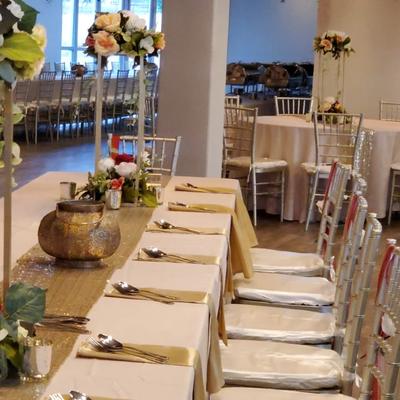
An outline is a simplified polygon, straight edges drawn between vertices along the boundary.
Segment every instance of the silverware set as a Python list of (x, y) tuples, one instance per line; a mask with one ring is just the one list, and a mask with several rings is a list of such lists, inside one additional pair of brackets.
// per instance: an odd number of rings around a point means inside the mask
[(40, 322), (35, 325), (47, 328), (72, 332), (81, 333), (89, 333), (85, 325), (91, 320), (89, 318), (80, 316), (60, 315), (51, 314), (47, 314)]
[(186, 208), (196, 211), (196, 210), (201, 211), (205, 211), (211, 213), (215, 213), (216, 211), (212, 209), (207, 207), (190, 205), (184, 203), (178, 202), (171, 202), (168, 204), (173, 205), (174, 205)]
[(155, 224), (160, 228), (165, 230), (169, 230), (174, 229), (191, 233), (200, 234), (202, 233), (198, 230), (181, 226), (174, 225), (162, 219), (158, 221), (154, 221)]
[(128, 283), (123, 281), (118, 281), (120, 282), (113, 283), (112, 286), (115, 289), (120, 293), (124, 295), (132, 296), (139, 295), (148, 299), (168, 304), (172, 304), (178, 299), (173, 296), (164, 295), (150, 290), (139, 289)]
[(155, 353), (147, 351), (142, 350), (133, 346), (125, 345), (109, 335), (99, 334), (97, 339), (93, 337), (89, 337), (88, 342), (95, 350), (108, 353), (120, 353), (132, 355), (139, 358), (149, 361), (153, 363), (163, 364), (168, 361), (168, 357)]
[(159, 258), (163, 258), (170, 259), (182, 262), (193, 263), (198, 263), (198, 261), (194, 259), (189, 258), (174, 254), (164, 252), (156, 247), (150, 247), (146, 248), (141, 248), (139, 251), (139, 258), (140, 256), (140, 252), (141, 252), (145, 253), (148, 257), (157, 259)]
[[(71, 390), (69, 393), (69, 398), (72, 400), (91, 400), (91, 397), (90, 397), (84, 393), (79, 392), (77, 391)], [(64, 400), (64, 397), (59, 393), (54, 393), (56, 394), (52, 394), (49, 396), (49, 400)]]

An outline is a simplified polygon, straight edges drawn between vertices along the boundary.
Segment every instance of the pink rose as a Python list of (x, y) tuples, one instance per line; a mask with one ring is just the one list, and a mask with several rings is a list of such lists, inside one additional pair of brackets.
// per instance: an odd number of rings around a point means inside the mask
[(108, 33), (104, 31), (100, 31), (100, 32), (92, 34), (95, 41), (95, 45), (94, 46), (96, 53), (102, 56), (107, 57), (115, 54), (119, 52), (120, 48), (113, 35)]

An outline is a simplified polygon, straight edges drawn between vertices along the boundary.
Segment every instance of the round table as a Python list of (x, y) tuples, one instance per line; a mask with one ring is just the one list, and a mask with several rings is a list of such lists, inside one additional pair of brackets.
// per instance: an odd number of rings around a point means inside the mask
[[(283, 159), (288, 162), (288, 170), (285, 200), (284, 219), (289, 220), (297, 220), (304, 222), (306, 215), (308, 177), (301, 167), (301, 162), (315, 162), (315, 147), (313, 123), (306, 121), (304, 117), (280, 115), (282, 116), (262, 116), (257, 118), (256, 156)], [(385, 121), (369, 119), (364, 119), (363, 128), (374, 130), (372, 154), (370, 162), (369, 175), (367, 176), (368, 188), (367, 198), (369, 206), (369, 211), (377, 213), (379, 218), (384, 218), (386, 214), (388, 190), (390, 173), (390, 165), (395, 162), (400, 162), (400, 122)]]

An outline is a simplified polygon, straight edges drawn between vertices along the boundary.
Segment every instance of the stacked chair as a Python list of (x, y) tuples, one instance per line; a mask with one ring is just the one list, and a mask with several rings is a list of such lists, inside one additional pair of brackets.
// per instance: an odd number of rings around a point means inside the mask
[[(262, 272), (256, 272), (253, 278), (246, 281), (242, 278), (235, 279), (235, 291), (237, 303), (225, 305), (226, 328), (229, 339), (228, 347), (221, 343), (222, 362), (226, 387), (212, 396), (212, 400), (270, 399), (275, 400), (350, 400), (357, 372), (356, 368), (360, 347), (361, 332), (367, 307), (372, 278), (377, 260), (382, 232), (382, 228), (375, 214), (368, 214), (368, 205), (363, 196), (365, 189), (365, 181), (359, 177), (354, 181), (352, 194), (348, 206), (338, 256), (328, 263), (321, 257), (327, 250), (331, 254), (335, 242), (329, 235), (335, 236), (350, 171), (349, 167), (335, 162), (330, 171), (328, 185), (323, 203), (318, 244), (323, 250), (319, 256), (319, 268), (301, 268), (301, 260), (307, 261), (303, 254), (282, 252), (279, 259), (287, 262), (266, 264)], [(400, 343), (400, 324), (398, 316), (400, 307), (400, 248), (395, 248), (394, 241), (389, 240), (385, 254), (382, 258), (375, 305), (376, 311), (361, 388), (360, 400), (399, 399)]]

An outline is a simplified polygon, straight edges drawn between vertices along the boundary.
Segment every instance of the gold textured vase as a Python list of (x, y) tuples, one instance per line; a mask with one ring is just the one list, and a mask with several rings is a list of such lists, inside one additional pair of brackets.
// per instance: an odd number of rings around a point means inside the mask
[(41, 221), (38, 232), (39, 243), (42, 249), (48, 254), (55, 257), (57, 265), (78, 268), (91, 268), (101, 266), (101, 259), (111, 256), (117, 249), (120, 243), (120, 232), (115, 212), (105, 212), (104, 203), (90, 200), (71, 200), (71, 201), (58, 202), (56, 210), (49, 213)]

